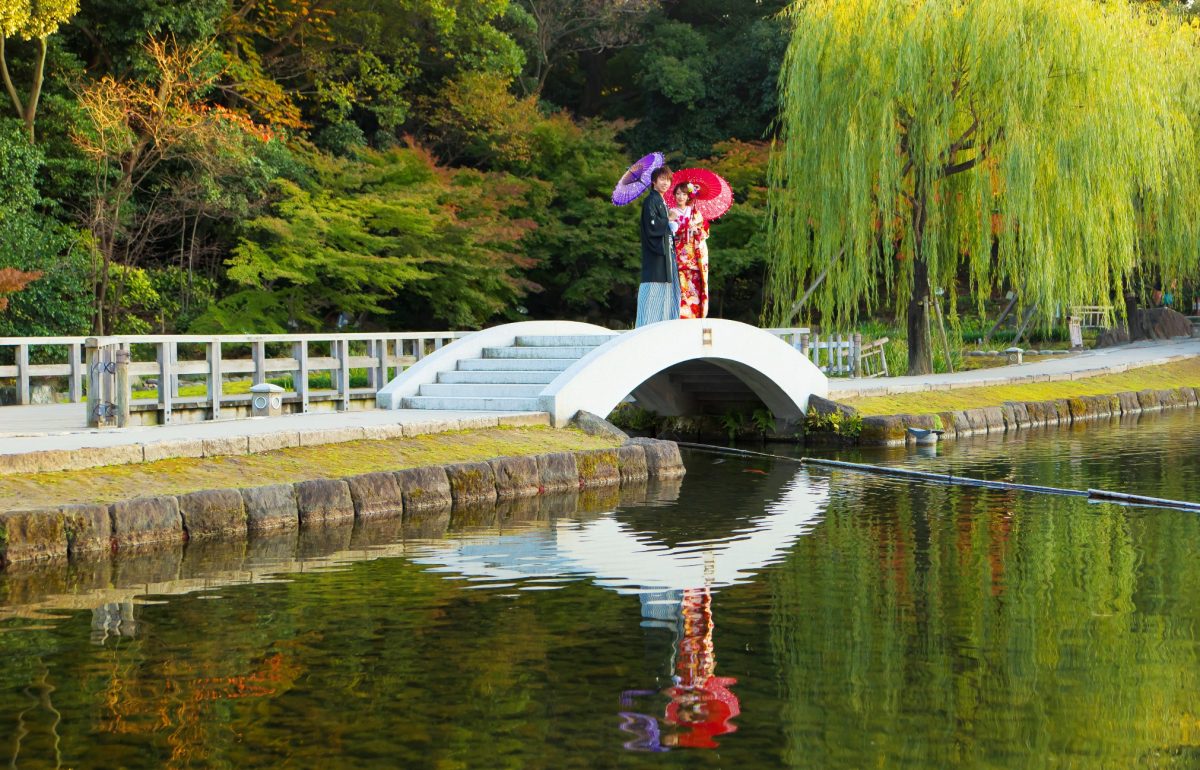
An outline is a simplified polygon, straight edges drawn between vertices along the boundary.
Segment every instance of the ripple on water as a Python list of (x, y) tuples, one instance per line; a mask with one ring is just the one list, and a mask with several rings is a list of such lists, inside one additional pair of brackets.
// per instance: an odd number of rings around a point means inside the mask
[[(1173, 511), (1088, 504), (1077, 499), (899, 481), (852, 473), (804, 471), (792, 463), (688, 455), (689, 477), (669, 498), (600, 513), (563, 515), (517, 528), (472, 530), (443, 537), (375, 542), (342, 537), (265, 551), (271, 561), (206, 549), (202, 568), (189, 562), (189, 551), (122, 566), (116, 579), (97, 566), (94, 581), (32, 570), (0, 578), (0, 752), (20, 766), (177, 767), (808, 767), (841, 768), (1190, 766), (1197, 757), (1194, 693), (1199, 690), (1200, 517)], [(1183, 498), (1197, 491), (1200, 425), (1180, 412), (1120, 433), (1103, 426), (949, 445), (935, 459), (895, 451), (857, 452), (858, 459), (924, 466), (950, 464), (960, 473), (1032, 483), (1101, 486)]]

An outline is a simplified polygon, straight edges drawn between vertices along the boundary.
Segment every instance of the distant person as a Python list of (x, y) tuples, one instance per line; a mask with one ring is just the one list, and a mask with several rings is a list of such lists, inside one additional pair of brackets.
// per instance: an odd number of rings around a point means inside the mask
[(668, 209), (665, 196), (671, 187), (672, 172), (666, 166), (655, 170), (651, 177), (652, 188), (643, 202), (640, 226), (642, 256), (641, 283), (639, 287), (636, 322), (636, 327), (680, 318), (680, 293)]
[(673, 192), (674, 205), (669, 209), (672, 232), (674, 236), (674, 252), (679, 278), (681, 302), (679, 316), (683, 319), (707, 317), (709, 304), (708, 279), (708, 252), (707, 241), (710, 226), (694, 205), (696, 189), (690, 182), (676, 186)]

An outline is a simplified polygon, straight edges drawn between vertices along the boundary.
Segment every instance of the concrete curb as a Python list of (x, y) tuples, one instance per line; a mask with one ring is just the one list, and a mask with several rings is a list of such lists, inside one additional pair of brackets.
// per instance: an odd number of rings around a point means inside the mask
[(864, 417), (859, 444), (894, 446), (912, 442), (913, 438), (907, 431), (908, 427), (928, 429), (936, 426), (935, 417), (944, 432), (941, 437), (942, 441), (979, 434), (999, 434), (1033, 427), (1066, 426), (1087, 421), (1197, 405), (1200, 400), (1200, 388), (1181, 387), (1173, 390), (1149, 390), (1031, 402), (1008, 402), (998, 407), (986, 407), (931, 414), (902, 414)]
[(65, 450), (45, 450), (12, 454), (0, 454), (0, 475), (66, 471), (113, 465), (137, 464), (167, 459), (247, 455), (300, 446), (314, 446), (355, 441), (389, 439), (452, 431), (507, 427), (550, 426), (549, 416), (543, 413), (469, 417), (411, 425), (404, 424), (297, 431), (293, 430), (219, 438), (160, 441), (104, 447), (89, 447)]
[(208, 490), (172, 496), (140, 497), (104, 505), (85, 504), (0, 513), (0, 569), (14, 563), (69, 559), (103, 550), (113, 553), (158, 544), (169, 544), (216, 536), (244, 538), (265, 532), (304, 529), (388, 519), (422, 519), (455, 509), (469, 509), (479, 514), (551, 491), (591, 490), (598, 499), (617, 501), (620, 487), (642, 484), (649, 478), (677, 479), (686, 472), (675, 442), (634, 438), (622, 449), (584, 450), (518, 458), (501, 458), (488, 462), (432, 466), (250, 488)]

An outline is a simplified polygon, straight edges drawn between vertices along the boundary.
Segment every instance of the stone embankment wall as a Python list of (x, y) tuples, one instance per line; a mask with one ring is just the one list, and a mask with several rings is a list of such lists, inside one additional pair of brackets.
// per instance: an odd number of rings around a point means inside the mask
[(859, 442), (868, 445), (900, 445), (911, 439), (906, 432), (908, 427), (927, 429), (941, 428), (944, 432), (941, 438), (947, 440), (974, 435), (1002, 433), (1032, 427), (1070, 425), (1077, 422), (1196, 405), (1200, 402), (1200, 389), (1182, 387), (1174, 390), (1149, 390), (1031, 402), (1006, 402), (1002, 405), (933, 414), (906, 414), (864, 417)]
[(208, 490), (173, 496), (141, 497), (108, 504), (72, 505), (0, 513), (0, 565), (39, 560), (68, 559), (159, 544), (174, 544), (208, 538), (245, 538), (251, 535), (298, 528), (303, 529), (403, 516), (439, 510), (495, 506), (503, 501), (548, 493), (641, 483), (648, 479), (680, 477), (685, 471), (676, 443), (668, 441), (632, 439), (618, 448), (499, 458), (486, 462), (424, 467), (261, 487)]

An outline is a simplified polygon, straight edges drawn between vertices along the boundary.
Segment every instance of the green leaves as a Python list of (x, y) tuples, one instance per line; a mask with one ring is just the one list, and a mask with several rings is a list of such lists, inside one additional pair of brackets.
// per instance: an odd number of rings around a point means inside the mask
[(60, 26), (79, 10), (79, 0), (0, 0), (0, 37), (16, 37), (26, 40), (44, 38), (57, 31)]
[[(520, 261), (507, 251), (523, 233), (494, 219), (505, 193), (504, 185), (471, 185), (475, 189), (455, 190), (460, 175), (434, 168), (431, 159), (414, 149), (396, 149), (386, 153), (364, 152), (356, 159), (313, 158), (318, 178), (310, 188), (282, 180), (277, 183), (279, 199), (270, 214), (249, 221), (228, 263), (227, 278), (240, 288), (197, 322), (196, 329), (215, 330), (241, 324), (242, 314), (251, 311), (277, 329), (329, 329), (348, 319), (356, 326), (389, 323), (392, 328), (419, 323), (423, 326), (477, 326), (508, 305), (522, 290), (514, 272)], [(524, 188), (517, 184), (510, 192), (519, 194)], [(410, 309), (424, 311), (415, 318)]]

